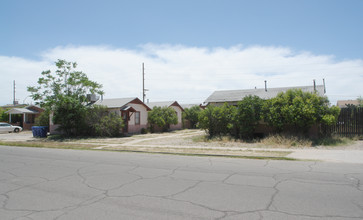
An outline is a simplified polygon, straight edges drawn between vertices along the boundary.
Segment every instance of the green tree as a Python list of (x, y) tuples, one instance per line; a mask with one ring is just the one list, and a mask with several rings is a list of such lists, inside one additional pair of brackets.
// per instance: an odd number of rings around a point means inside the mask
[(9, 115), (5, 112), (8, 111), (8, 109), (2, 108), (0, 106), (0, 122), (4, 122), (9, 120)]
[(31, 96), (36, 103), (47, 110), (53, 112), (53, 122), (60, 125), (59, 128), (64, 134), (69, 136), (82, 134), (86, 125), (85, 120), (86, 112), (87, 94), (97, 94), (102, 95), (103, 93), (101, 85), (93, 81), (89, 80), (86, 74), (80, 71), (76, 71), (77, 64), (74, 62), (68, 62), (64, 60), (57, 60), (56, 65), (57, 69), (55, 73), (48, 70), (41, 73), (42, 77), (38, 81), (38, 86), (28, 87), (28, 90), (31, 94)]
[(191, 126), (191, 128), (196, 128), (198, 123), (198, 118), (201, 111), (201, 108), (198, 106), (194, 106), (190, 108), (185, 108), (183, 114), (183, 119), (185, 119), (189, 121)]
[(357, 99), (359, 103), (359, 107), (363, 107), (363, 97), (361, 96), (360, 95)]
[(44, 110), (46, 111), (41, 112), (39, 116), (36, 118), (35, 119), (35, 125), (38, 126), (49, 126), (49, 118), (50, 112), (48, 110)]
[(309, 92), (303, 92), (300, 90), (289, 90), (285, 93), (280, 93), (274, 98), (265, 101), (263, 107), (263, 118), (265, 122), (269, 123), (269, 125), (274, 127), (278, 131), (282, 131), (286, 128), (295, 133), (306, 133), (312, 125), (319, 124), (319, 123), (330, 124), (334, 123), (337, 119), (339, 115), (339, 108), (335, 106), (329, 108), (329, 103), (328, 99)]
[(254, 131), (258, 124), (261, 118), (261, 112), (263, 100), (257, 96), (246, 96), (239, 102), (233, 116), (233, 129), (232, 133), (236, 138), (249, 139), (253, 138)]
[(210, 137), (219, 136), (223, 135), (230, 134), (231, 130), (233, 127), (233, 119), (234, 111), (236, 111), (236, 108), (225, 103), (223, 106), (216, 106), (210, 105), (199, 114), (199, 127), (203, 129), (208, 133)]
[(121, 131), (123, 126), (123, 122), (122, 117), (114, 113), (109, 113), (106, 107), (97, 105), (92, 105), (91, 107), (87, 109), (87, 129), (88, 135), (107, 137), (116, 137), (121, 135)]
[(178, 122), (177, 114), (176, 114), (175, 110), (169, 107), (159, 107), (155, 106), (152, 110), (148, 112), (148, 122), (150, 125), (151, 131), (154, 131), (155, 127), (156, 126), (162, 129), (162, 131), (166, 131), (169, 130), (171, 124), (177, 124)]

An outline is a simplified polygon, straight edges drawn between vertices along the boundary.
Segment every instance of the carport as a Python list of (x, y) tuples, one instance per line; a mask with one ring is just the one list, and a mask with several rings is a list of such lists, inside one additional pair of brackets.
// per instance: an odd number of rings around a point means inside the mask
[(20, 123), (20, 126), (27, 130), (31, 128), (34, 124), (35, 119), (36, 115), (40, 114), (40, 112), (32, 109), (24, 108), (13, 108), (6, 112), (7, 113), (9, 114), (9, 123), (12, 123), (12, 115), (22, 115), (22, 119), (20, 122), (16, 122), (16, 123)]

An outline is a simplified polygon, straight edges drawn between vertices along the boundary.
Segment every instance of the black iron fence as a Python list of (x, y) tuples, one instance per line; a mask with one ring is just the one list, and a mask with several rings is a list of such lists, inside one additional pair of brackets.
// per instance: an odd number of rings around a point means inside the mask
[(323, 135), (324, 134), (335, 134), (343, 136), (362, 136), (363, 134), (363, 108), (361, 107), (357, 107), (353, 108), (342, 108), (339, 116), (338, 121), (335, 125), (329, 126), (323, 126), (321, 127)]

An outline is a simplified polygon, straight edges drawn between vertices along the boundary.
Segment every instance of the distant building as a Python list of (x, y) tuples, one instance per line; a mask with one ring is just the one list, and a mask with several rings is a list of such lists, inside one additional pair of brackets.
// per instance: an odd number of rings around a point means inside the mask
[(191, 108), (195, 106), (199, 106), (200, 108), (200, 104), (181, 104), (181, 106), (183, 109), (187, 109)]
[(263, 99), (268, 99), (276, 97), (279, 93), (287, 91), (291, 89), (299, 89), (305, 92), (309, 92), (313, 93), (316, 92), (320, 96), (325, 96), (325, 87), (322, 85), (318, 85), (316, 86), (289, 87), (273, 88), (256, 89), (240, 90), (223, 90), (214, 92), (204, 101), (203, 106), (212, 105), (223, 105), (225, 102), (231, 105), (235, 105), (245, 97), (250, 95), (253, 96), (257, 96)]
[(14, 104), (16, 105), (12, 104), (6, 104), (8, 105), (0, 106), (0, 108), (8, 109), (15, 108), (22, 108), (28, 106), (27, 104)]
[[(45, 110), (38, 106), (32, 105), (21, 108), (23, 107), (19, 107), (25, 105), (17, 105), (14, 107), (13, 105), (6, 113), (10, 114), (9, 115), (9, 123), (20, 126), (25, 130), (31, 130), (31, 128), (35, 123), (35, 119)], [(20, 117), (14, 117), (14, 115), (18, 115)]]
[(360, 106), (358, 105), (360, 105), (360, 101), (358, 100), (338, 100), (337, 102), (337, 106), (341, 108), (345, 108), (349, 106), (348, 105)]

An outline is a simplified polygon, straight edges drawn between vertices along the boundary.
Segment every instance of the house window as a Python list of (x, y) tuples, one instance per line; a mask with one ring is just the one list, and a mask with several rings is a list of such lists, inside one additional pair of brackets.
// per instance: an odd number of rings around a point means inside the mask
[(179, 121), (179, 116), (177, 111), (175, 111), (176, 117), (177, 115), (178, 123)]
[(138, 125), (140, 124), (140, 112), (135, 112), (135, 124)]
[(35, 115), (33, 114), (26, 114), (25, 117), (26, 115), (25, 120), (26, 118), (26, 123), (34, 124), (35, 122)]

